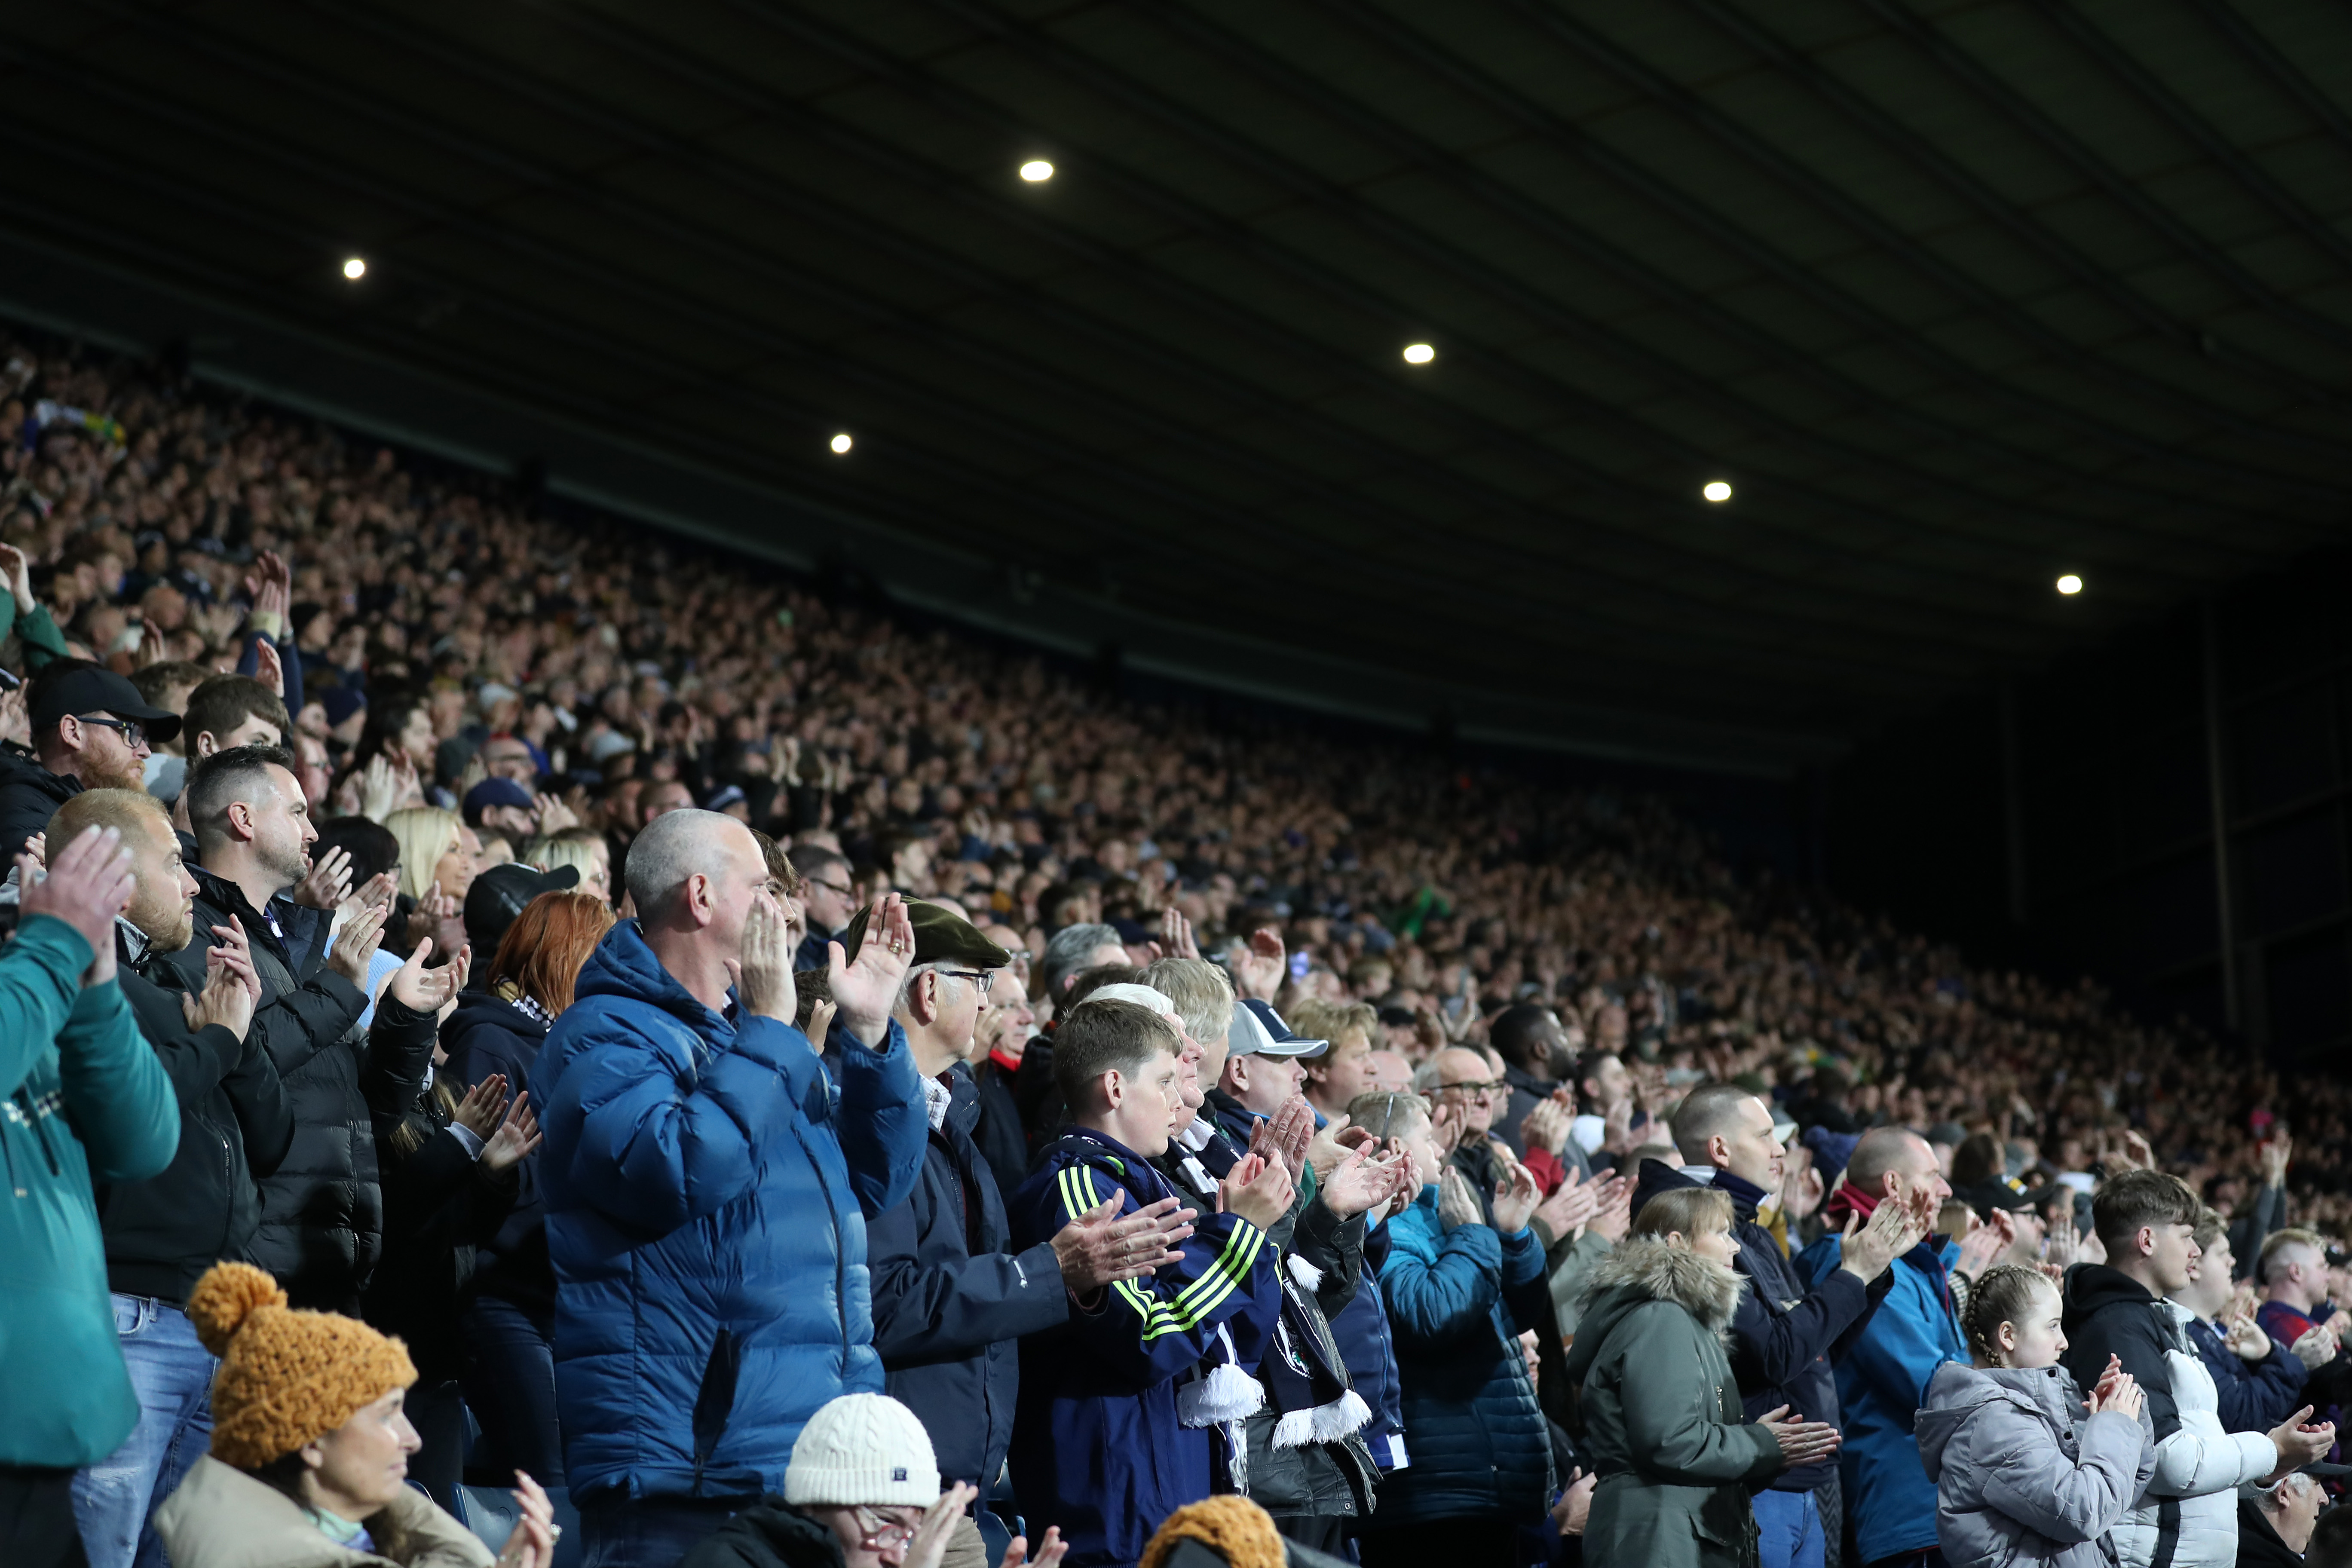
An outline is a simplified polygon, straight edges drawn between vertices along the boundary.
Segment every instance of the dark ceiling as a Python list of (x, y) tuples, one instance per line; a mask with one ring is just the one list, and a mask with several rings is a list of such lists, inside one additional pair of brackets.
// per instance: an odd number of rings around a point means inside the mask
[[(1147, 3), (203, 3), (15, 7), (0, 57), (12, 151), (1, 201), (0, 302), (133, 338), (182, 335), (203, 368), (501, 461), (544, 458), (553, 484), (805, 559), (856, 540), (875, 576), (948, 562), (915, 596), (1065, 641), (1127, 633), (1152, 667), (1391, 715), (1445, 708), (1488, 731), (1769, 768), (1819, 755), (1991, 672), (2021, 668), (2342, 534), (2352, 311), (2352, 7), (2319, 0), (1161, 0)], [(731, 484), (758, 504), (698, 507), (696, 484)]]

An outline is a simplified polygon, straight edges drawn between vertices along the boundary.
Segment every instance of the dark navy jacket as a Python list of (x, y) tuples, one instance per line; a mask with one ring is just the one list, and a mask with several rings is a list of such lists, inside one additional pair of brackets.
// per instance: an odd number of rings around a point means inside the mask
[(2268, 1432), (2300, 1407), (2308, 1373), (2302, 1362), (2273, 1339), (2272, 1354), (2263, 1362), (2250, 1363), (2229, 1350), (2221, 1331), (2204, 1320), (2193, 1318), (2186, 1327), (2189, 1338), (2212, 1377), (2216, 1388), (2219, 1417), (2225, 1432)]
[(1068, 1316), (1068, 1300), (1054, 1247), (1045, 1240), (1014, 1256), (1009, 1251), (1010, 1229), (994, 1175), (970, 1137), (980, 1112), (977, 1091), (967, 1066), (952, 1069), (951, 1101), (942, 1129), (931, 1130), (921, 1174), (909, 1198), (868, 1222), (867, 1262), (872, 1282), (875, 1349), (883, 1360), (888, 1394), (913, 1410), (930, 1436), (943, 1485), (961, 1480), (985, 1489), (998, 1478), (1010, 1441), (1018, 1391), (1018, 1338), (1057, 1326)]
[(666, 972), (632, 920), (609, 931), (582, 970), (575, 1004), (558, 1019), (532, 1068), (544, 1131), (539, 1173), (558, 1289), (553, 1338), (557, 1402), (572, 1495), (744, 1498), (782, 1491), (793, 1445), (807, 1417), (837, 1394), (883, 1390), (872, 1334), (866, 1220), (904, 1200), (920, 1175), (929, 1121), (904, 1032), (893, 1022), (881, 1050), (870, 1049), (836, 1025), (832, 1039), (843, 1065), (837, 1091), (806, 1037), (789, 1024), (740, 1012), (716, 1015)]
[[(1891, 1268), (1867, 1286), (1839, 1267), (1811, 1285), (1756, 1219), (1759, 1188), (1720, 1170), (1710, 1184), (1732, 1197), (1735, 1214), (1733, 1235), (1738, 1252), (1735, 1267), (1750, 1283), (1738, 1300), (1730, 1331), (1729, 1358), (1749, 1422), (1782, 1405), (1806, 1420), (1839, 1424), (1841, 1417), (1833, 1365), (1861, 1331), (1895, 1282)], [(1661, 1191), (1703, 1184), (1675, 1167), (1653, 1160), (1642, 1163), (1633, 1212)], [(1836, 1459), (1780, 1472), (1769, 1483), (1770, 1490), (1811, 1491), (1836, 1474)]]
[[(440, 1042), (447, 1056), (449, 1076), (471, 1089), (495, 1074), (506, 1077), (509, 1097), (530, 1092), (532, 1110), (541, 1110), (541, 1094), (531, 1076), (550, 1027), (512, 1003), (487, 991), (462, 992), (457, 1008), (440, 1026)], [(545, 1209), (540, 1181), (541, 1152), (533, 1152), (517, 1164), (518, 1189), (511, 1207), (492, 1243), (480, 1250), (468, 1291), (509, 1300), (543, 1322), (554, 1310), (554, 1276), (547, 1253)]]
[(1402, 1385), (1392, 1333), (1380, 1283), (1380, 1271), (1392, 1246), (1391, 1222), (1368, 1229), (1363, 1246), (1358, 1289), (1345, 1308), (1330, 1320), (1330, 1327), (1356, 1390), (1374, 1414), (1362, 1434), (1377, 1463), (1385, 1470), (1411, 1456), (1402, 1444), (1404, 1430)]

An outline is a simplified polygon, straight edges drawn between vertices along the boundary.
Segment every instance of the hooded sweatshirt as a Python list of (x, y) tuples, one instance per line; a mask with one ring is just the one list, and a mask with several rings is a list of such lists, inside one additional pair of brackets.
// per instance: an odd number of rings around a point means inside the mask
[(2268, 1474), (2277, 1464), (2276, 1448), (2263, 1433), (2228, 1434), (2220, 1420), (2215, 1384), (2185, 1332), (2189, 1309), (2156, 1297), (2138, 1282), (2112, 1267), (2084, 1264), (2066, 1273), (2063, 1325), (2071, 1343), (2063, 1363), (2077, 1380), (2100, 1374), (2112, 1353), (2142, 1387), (2156, 1444), (2156, 1468), (2144, 1498), (2112, 1531), (2119, 1561), (2135, 1568), (2230, 1568), (2237, 1554), (2236, 1488)]
[(2145, 1423), (2111, 1411), (2089, 1415), (2072, 1376), (2060, 1367), (1976, 1369), (1954, 1362), (1937, 1368), (1916, 1425), (1922, 1464), (1937, 1489), (1937, 1533), (1950, 1568), (2011, 1568), (2016, 1564), (2046, 1563), (2057, 1568), (2102, 1568), (2115, 1559), (2105, 1537), (2144, 1490), (2156, 1464), (2154, 1444)]

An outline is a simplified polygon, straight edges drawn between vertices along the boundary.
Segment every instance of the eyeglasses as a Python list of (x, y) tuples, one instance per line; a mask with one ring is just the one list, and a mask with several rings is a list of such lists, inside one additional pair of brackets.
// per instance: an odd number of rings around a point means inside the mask
[(1509, 1087), (1507, 1080), (1496, 1080), (1464, 1083), (1437, 1086), (1440, 1094), (1456, 1094), (1468, 1098), (1488, 1097), (1507, 1092)]
[(861, 1549), (878, 1550), (893, 1545), (903, 1546), (910, 1543), (919, 1527), (919, 1519), (908, 1520), (903, 1515), (894, 1518), (860, 1504), (854, 1510), (862, 1531)]
[(77, 716), (80, 723), (113, 729), (121, 732), (125, 744), (134, 751), (146, 743), (146, 735), (141, 721), (121, 720), (100, 716)]
[(810, 875), (803, 875), (805, 883), (832, 892), (845, 899), (854, 898), (854, 891), (850, 887)]
[(989, 994), (995, 977), (995, 971), (945, 969), (938, 972), (942, 974), (972, 981), (983, 996)]

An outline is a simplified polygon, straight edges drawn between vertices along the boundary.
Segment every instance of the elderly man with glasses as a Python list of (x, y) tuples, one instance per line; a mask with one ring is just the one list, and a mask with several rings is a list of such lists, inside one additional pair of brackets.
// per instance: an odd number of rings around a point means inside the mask
[(1456, 1047), (1439, 1052), (1429, 1064), (1429, 1082), (1424, 1086), (1436, 1109), (1434, 1131), (1442, 1146), (1451, 1141), (1451, 1163), (1461, 1171), (1480, 1200), (1487, 1225), (1493, 1225), (1492, 1206), (1498, 1184), (1505, 1181), (1509, 1170), (1490, 1135), (1496, 1115), (1509, 1103), (1510, 1085), (1503, 1072), (1479, 1050)]
[[(1016, 987), (1012, 952), (937, 903), (909, 903), (915, 955), (892, 1014), (907, 1037), (927, 1103), (931, 1131), (920, 1178), (909, 1198), (876, 1217), (867, 1226), (867, 1257), (873, 1282), (874, 1343), (886, 1370), (887, 1392), (919, 1416), (936, 1451), (943, 1484), (963, 1482), (984, 1493), (1006, 1465), (1018, 1378), (1017, 1340), (1066, 1321), (1073, 1295), (1086, 1296), (1112, 1281), (1148, 1275), (1163, 1258), (1167, 1238), (1186, 1234), (1173, 1200), (1118, 1221), (1116, 1196), (1098, 1213), (1021, 1253), (1012, 1253), (1006, 1211), (995, 1177), (972, 1140), (981, 1105), (971, 1067), (982, 1012), (996, 984)], [(947, 1544), (943, 1568), (987, 1568), (978, 1520), (963, 1517)], [(865, 936), (866, 912), (861, 910), (843, 936), (845, 951), (853, 959)]]
[(58, 659), (46, 666), (32, 682), (26, 697), (35, 750), (28, 752), (12, 743), (0, 747), (0, 867), (5, 867), (45, 825), (64, 802), (87, 788), (145, 788), (144, 771), (152, 743), (172, 740), (182, 725), (179, 716), (144, 702), (129, 679), (88, 660)]

